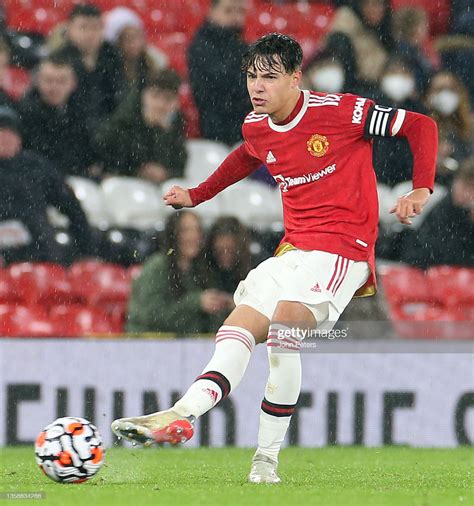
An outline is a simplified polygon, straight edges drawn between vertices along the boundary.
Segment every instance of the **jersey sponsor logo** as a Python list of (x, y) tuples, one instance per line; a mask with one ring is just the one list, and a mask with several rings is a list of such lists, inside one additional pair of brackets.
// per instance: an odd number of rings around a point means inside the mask
[(271, 150), (269, 150), (266, 158), (266, 162), (267, 164), (274, 163), (277, 161)]
[(360, 98), (357, 98), (354, 106), (352, 118), (352, 123), (355, 124), (361, 124), (362, 120), (363, 112), (363, 108), (366, 101), (366, 98), (358, 97)]
[(310, 154), (316, 157), (320, 157), (324, 156), (327, 152), (329, 147), (329, 142), (326, 136), (318, 134), (313, 134), (307, 142), (307, 149)]
[(335, 163), (317, 172), (313, 173), (309, 173), (305, 175), (293, 178), (289, 177), (285, 177), (281, 174), (274, 176), (275, 181), (277, 182), (280, 188), (281, 192), (288, 192), (289, 188), (300, 185), (318, 181), (320, 179), (325, 176), (333, 173), (336, 169), (336, 165)]

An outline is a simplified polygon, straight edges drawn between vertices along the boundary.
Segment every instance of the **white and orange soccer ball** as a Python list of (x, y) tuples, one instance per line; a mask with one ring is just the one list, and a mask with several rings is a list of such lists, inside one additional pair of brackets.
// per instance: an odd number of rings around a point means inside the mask
[(85, 418), (69, 417), (63, 417), (56, 420), (47, 426), (38, 436), (35, 443), (35, 455), (37, 463), (46, 476), (57, 482), (68, 483), (81, 483), (93, 477), (99, 470), (104, 462), (105, 452), (100, 434), (95, 426)]

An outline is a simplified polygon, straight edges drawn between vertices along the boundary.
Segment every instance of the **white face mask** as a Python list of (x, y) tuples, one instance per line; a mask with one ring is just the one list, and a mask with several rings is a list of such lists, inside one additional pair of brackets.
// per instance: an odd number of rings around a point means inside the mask
[(345, 79), (344, 71), (341, 67), (333, 65), (328, 66), (323, 66), (312, 71), (310, 75), (311, 82), (315, 90), (330, 93), (338, 93), (342, 91), (344, 85)]
[(381, 79), (381, 89), (388, 97), (397, 102), (402, 102), (411, 96), (415, 89), (415, 80), (412, 78), (403, 74), (389, 74)]
[(431, 105), (436, 111), (445, 116), (449, 116), (455, 112), (460, 102), (460, 98), (459, 94), (449, 89), (445, 89), (441, 91), (432, 95), (431, 96), (430, 101)]

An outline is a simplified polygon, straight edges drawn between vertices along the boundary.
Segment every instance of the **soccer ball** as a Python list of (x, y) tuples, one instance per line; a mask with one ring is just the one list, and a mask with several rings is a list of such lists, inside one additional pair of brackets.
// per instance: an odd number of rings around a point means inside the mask
[(72, 417), (63, 417), (56, 420), (47, 426), (38, 436), (35, 443), (35, 455), (37, 464), (48, 477), (57, 482), (68, 483), (81, 483), (93, 477), (100, 469), (104, 461), (105, 451), (103, 447), (101, 435), (92, 423), (82, 418)]

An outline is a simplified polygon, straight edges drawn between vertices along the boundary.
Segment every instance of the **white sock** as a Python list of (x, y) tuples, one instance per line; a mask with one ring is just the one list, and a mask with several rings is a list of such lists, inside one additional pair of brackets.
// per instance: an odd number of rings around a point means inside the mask
[(291, 329), (282, 325), (271, 324), (269, 331), (269, 336), (267, 342), (267, 350), (269, 359), (270, 371), (266, 387), (264, 400), (262, 402), (258, 440), (258, 447), (256, 452), (278, 462), (278, 455), (285, 436), (300, 393), (301, 381), (300, 340), (295, 336), (291, 335)]
[(249, 331), (243, 328), (235, 326), (224, 325), (217, 331), (215, 353), (200, 375), (180, 400), (176, 402), (173, 409), (183, 416), (193, 416), (197, 418), (208, 411), (229, 394), (231, 390), (235, 389), (240, 382), (248, 365), (251, 354), (255, 346), (255, 339)]

